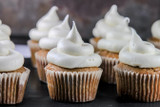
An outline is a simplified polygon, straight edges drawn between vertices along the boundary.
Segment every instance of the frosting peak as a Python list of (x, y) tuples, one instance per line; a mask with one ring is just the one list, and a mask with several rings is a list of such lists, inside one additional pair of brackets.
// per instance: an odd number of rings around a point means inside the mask
[(154, 22), (151, 28), (151, 32), (153, 37), (160, 39), (160, 20), (158, 20)]
[(61, 21), (60, 21), (58, 16), (56, 12), (58, 9), (56, 6), (53, 6), (49, 11), (48, 13), (43, 16), (43, 17), (39, 19), (36, 25), (37, 28), (34, 28), (30, 30), (29, 35), (32, 40), (39, 41), (42, 37), (46, 37), (47, 36), (50, 29), (55, 26), (61, 23)]
[(66, 37), (70, 30), (70, 27), (68, 23), (69, 17), (69, 15), (66, 15), (66, 16), (61, 24), (58, 25), (50, 29), (48, 36), (49, 37), (44, 37), (40, 39), (39, 44), (40, 48), (44, 49), (48, 49), (49, 50), (56, 47), (59, 40), (60, 40)]
[(135, 31), (135, 30), (132, 29), (132, 37), (130, 43), (121, 50), (119, 56), (120, 61), (126, 64), (133, 66), (137, 66), (141, 68), (147, 68), (160, 67), (160, 50), (158, 50), (158, 49), (154, 47), (154, 45), (148, 42), (144, 41), (142, 41), (142, 40)]
[(101, 62), (101, 58), (98, 54), (94, 54), (94, 50), (93, 46), (87, 43), (84, 43), (78, 31), (74, 22), (72, 28), (65, 39), (60, 40), (57, 45), (57, 48), (55, 48), (48, 52), (47, 58), (48, 62), (52, 63), (65, 68), (75, 68), (92, 67), (96, 67), (100, 66)]

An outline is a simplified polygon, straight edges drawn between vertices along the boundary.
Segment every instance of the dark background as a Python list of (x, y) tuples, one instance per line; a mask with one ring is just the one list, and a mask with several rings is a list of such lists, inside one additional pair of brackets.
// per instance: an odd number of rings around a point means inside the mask
[(156, 20), (160, 18), (160, 0), (0, 0), (0, 18), (3, 22), (4, 23), (9, 25), (12, 29), (12, 38), (16, 37), (28, 39), (28, 32), (31, 28), (35, 27), (35, 25), (38, 19), (46, 13), (53, 5), (58, 5), (59, 9), (58, 13), (61, 19), (68, 13), (70, 16), (70, 20), (75, 20), (77, 24), (79, 30), (84, 40), (87, 40), (92, 37), (92, 30), (98, 20), (103, 17), (108, 10), (112, 4), (117, 4), (119, 8), (118, 9), (118, 10), (121, 15), (128, 16), (131, 20), (131, 21), (130, 25), (135, 28), (140, 36), (145, 40), (149, 37), (151, 36), (150, 30), (152, 23)]

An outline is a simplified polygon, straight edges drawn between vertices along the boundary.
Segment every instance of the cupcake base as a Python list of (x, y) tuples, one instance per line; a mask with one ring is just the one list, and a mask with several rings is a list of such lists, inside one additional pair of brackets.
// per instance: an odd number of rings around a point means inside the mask
[(29, 75), (30, 71), (29, 69), (25, 68), (25, 71), (21, 72), (17, 71), (19, 72), (16, 71), (14, 72), (0, 73), (0, 104), (17, 104), (22, 102), (24, 95), (25, 90)]
[(121, 96), (127, 96), (138, 101), (147, 102), (151, 102), (160, 101), (160, 83), (159, 84), (160, 79), (159, 74), (154, 72), (150, 72), (150, 69), (145, 69), (145, 72), (141, 71), (143, 70), (132, 69), (135, 67), (126, 66), (128, 65), (123, 66), (121, 66), (125, 64), (119, 64), (114, 67), (114, 69), (116, 72), (117, 90), (118, 95)]
[(119, 60), (115, 58), (102, 57), (102, 61), (101, 68), (103, 69), (102, 78), (101, 79), (105, 82), (109, 84), (116, 84), (116, 79), (115, 72), (113, 68), (113, 67), (119, 63)]
[(156, 48), (160, 49), (160, 40), (155, 40), (149, 39), (148, 41), (152, 43)]
[(48, 50), (39, 50), (39, 51), (35, 53), (35, 54), (36, 61), (37, 69), (39, 80), (45, 83), (46, 83), (46, 77), (45, 70), (44, 69), (47, 64), (48, 64), (46, 56), (47, 56)]
[(91, 68), (73, 69), (65, 69), (52, 64), (48, 64), (45, 68), (48, 87), (50, 98), (57, 101), (74, 102), (86, 102), (91, 101), (95, 99), (99, 82), (102, 73), (102, 69), (96, 68), (97, 69)]
[(36, 67), (36, 62), (35, 57), (35, 53), (40, 50), (40, 48), (38, 44), (38, 42), (31, 40), (30, 39), (27, 43), (30, 49), (31, 55), (31, 59), (33, 67), (37, 68)]

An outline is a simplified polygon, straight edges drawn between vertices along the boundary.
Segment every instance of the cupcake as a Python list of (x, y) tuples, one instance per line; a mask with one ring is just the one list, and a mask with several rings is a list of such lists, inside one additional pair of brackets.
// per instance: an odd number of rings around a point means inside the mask
[(46, 77), (44, 67), (48, 64), (47, 59), (47, 57), (46, 59), (48, 51), (54, 48), (56, 48), (58, 41), (66, 37), (70, 30), (69, 24), (68, 23), (69, 15), (67, 15), (61, 24), (58, 25), (50, 29), (48, 36), (49, 37), (44, 37), (40, 39), (39, 44), (39, 45), (41, 49), (35, 53), (36, 62), (37, 66), (37, 70), (39, 78), (41, 81), (46, 82)]
[(160, 50), (160, 30), (159, 32), (160, 26), (160, 20), (158, 20), (154, 22), (151, 28), (152, 37), (148, 39), (148, 41), (154, 44), (156, 48), (159, 48)]
[(53, 6), (49, 11), (48, 13), (43, 16), (43, 17), (39, 19), (36, 25), (36, 28), (31, 29), (29, 32), (29, 36), (31, 40), (28, 41), (28, 45), (30, 49), (31, 53), (31, 60), (34, 67), (36, 67), (35, 58), (35, 51), (36, 53), (39, 49), (40, 51), (40, 48), (38, 44), (40, 39), (43, 37), (46, 37), (48, 34), (48, 32), (52, 27), (57, 25), (61, 23), (61, 21), (60, 21), (58, 16), (56, 12), (58, 8), (55, 6)]
[[(93, 31), (97, 36), (100, 35), (101, 35), (101, 38), (97, 39), (96, 45), (97, 51), (102, 58), (102, 63), (101, 68), (103, 69), (102, 80), (107, 83), (111, 84), (115, 84), (116, 83), (115, 74), (114, 69), (113, 71), (113, 66), (119, 63), (119, 51), (127, 44), (128, 44), (132, 36), (131, 29), (128, 25), (130, 21), (131, 20), (127, 17), (125, 18), (121, 16), (117, 13), (117, 7), (114, 5), (113, 5), (110, 11), (106, 14), (105, 19), (100, 20), (97, 24)], [(100, 32), (98, 30), (99, 27), (101, 27)], [(102, 23), (103, 22), (105, 23)]]
[(86, 102), (91, 101), (95, 99), (99, 82), (102, 73), (102, 69), (97, 67), (101, 66), (100, 65), (102, 60), (100, 56), (99, 55), (94, 53), (94, 49), (93, 46), (87, 43), (84, 43), (76, 27), (74, 22), (71, 30), (68, 34), (66, 38), (59, 41), (56, 48), (53, 49), (48, 52), (47, 57), (48, 65), (45, 67), (47, 82), (50, 98), (57, 101), (72, 102)]
[(160, 50), (154, 47), (154, 45), (148, 42), (144, 41), (143, 42), (139, 36), (138, 36), (134, 30), (133, 31), (133, 36), (129, 44), (124, 47), (120, 52), (119, 57), (120, 63), (114, 67), (114, 69), (116, 73), (117, 88), (117, 92), (119, 96), (127, 96), (133, 99), (138, 101), (149, 102), (153, 102), (158, 101), (160, 100), (159, 89), (160, 85), (159, 81), (160, 81), (159, 77), (160, 73)]
[(23, 57), (20, 53), (15, 51), (14, 48), (15, 46), (11, 40), (10, 42), (9, 34), (10, 36), (11, 32), (10, 28), (6, 25), (2, 24), (0, 20), (0, 104), (16, 104), (22, 102), (26, 86), (30, 71), (30, 70), (26, 68), (23, 66), (24, 62), (24, 58)]
[(117, 11), (117, 5), (112, 5), (112, 6), (108, 12), (106, 14), (104, 18), (99, 20), (96, 24), (92, 32), (94, 37), (95, 38), (91, 38), (90, 41), (90, 42), (94, 47), (96, 52), (98, 50), (97, 45), (98, 41), (102, 38), (105, 38), (106, 37), (106, 33), (113, 29), (113, 28), (121, 23), (121, 22), (126, 18), (120, 15), (119, 14)]

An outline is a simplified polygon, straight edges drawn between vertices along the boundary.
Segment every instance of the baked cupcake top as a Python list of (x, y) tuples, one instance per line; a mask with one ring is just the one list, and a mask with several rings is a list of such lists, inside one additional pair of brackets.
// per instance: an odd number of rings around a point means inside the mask
[(11, 31), (10, 27), (4, 24), (3, 25), (1, 19), (0, 21), (0, 45), (4, 47), (14, 49), (15, 47), (14, 43), (10, 40)]
[[(108, 12), (106, 14), (104, 18), (105, 19), (100, 19), (96, 24), (95, 28), (93, 30), (93, 34), (95, 37), (99, 37), (106, 38), (104, 37), (108, 34), (112, 34), (115, 28), (115, 26), (119, 25), (120, 23), (126, 18), (120, 15), (119, 14), (117, 11), (117, 5), (112, 5), (112, 6)], [(122, 26), (121, 26), (122, 28), (124, 27)]]
[(132, 29), (132, 36), (131, 40), (128, 45), (127, 45), (120, 51), (119, 58), (120, 62), (127, 64), (131, 66), (142, 68), (151, 68), (160, 67), (160, 50), (154, 47), (154, 45), (148, 42), (144, 41), (142, 41), (142, 40), (135, 31), (135, 30)]
[(66, 37), (70, 30), (70, 27), (68, 23), (69, 15), (66, 15), (66, 16), (61, 24), (58, 25), (50, 29), (49, 34), (48, 32), (48, 37), (44, 37), (40, 39), (39, 44), (40, 48), (49, 50), (56, 47), (59, 40), (61, 40), (61, 39)]
[(56, 65), (61, 67), (68, 68), (76, 68), (93, 67), (99, 67), (102, 61), (100, 56), (99, 55), (94, 53), (94, 49), (92, 45), (88, 43), (84, 43), (84, 42), (81, 37), (78, 31), (77, 30), (75, 23), (73, 21), (73, 25), (71, 30), (68, 34), (66, 38), (59, 41), (56, 48), (53, 49), (48, 52), (47, 57), (48, 62)]
[(56, 6), (53, 6), (49, 11), (49, 12), (39, 19), (36, 25), (36, 28), (31, 29), (29, 33), (29, 38), (30, 36), (31, 40), (39, 41), (42, 37), (44, 37), (48, 35), (48, 31), (49, 31), (51, 27), (55, 26), (61, 23), (61, 21), (60, 21), (58, 16), (56, 12), (58, 9)]
[(151, 28), (151, 30), (152, 36), (158, 39), (160, 39), (160, 20), (158, 20), (154, 22)]
[(5, 46), (0, 44), (0, 72), (7, 72), (16, 70), (22, 67), (24, 63), (24, 57), (18, 52), (10, 48), (6, 48)]

